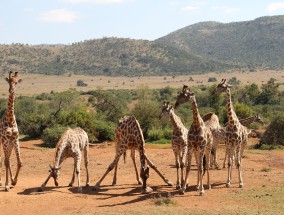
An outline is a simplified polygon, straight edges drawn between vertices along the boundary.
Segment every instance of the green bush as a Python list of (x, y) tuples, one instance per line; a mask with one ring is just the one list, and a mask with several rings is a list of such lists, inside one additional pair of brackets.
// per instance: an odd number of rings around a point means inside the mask
[(280, 145), (284, 146), (284, 116), (282, 113), (282, 115), (275, 117), (271, 122), (266, 130), (262, 136), (261, 141), (260, 139), (260, 144), (273, 145)]
[(63, 133), (67, 128), (66, 126), (59, 125), (57, 124), (50, 128), (46, 128), (43, 132), (42, 138), (44, 141), (44, 146), (48, 147), (53, 148), (55, 147), (60, 138)]
[(115, 124), (111, 122), (101, 121), (96, 121), (94, 124), (94, 130), (93, 132), (96, 137), (100, 142), (110, 140), (108, 141), (112, 141), (114, 140), (114, 136)]

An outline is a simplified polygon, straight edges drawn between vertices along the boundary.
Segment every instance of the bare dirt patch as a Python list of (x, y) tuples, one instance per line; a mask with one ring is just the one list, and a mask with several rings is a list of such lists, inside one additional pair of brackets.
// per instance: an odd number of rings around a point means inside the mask
[[(92, 187), (83, 189), (83, 194), (78, 194), (75, 180), (75, 187), (70, 188), (67, 186), (71, 180), (73, 160), (69, 159), (63, 163), (59, 181), (59, 187), (55, 187), (53, 181), (49, 182), (44, 192), (36, 192), (48, 175), (48, 164), (52, 162), (55, 149), (47, 149), (39, 147), (40, 141), (21, 142), (21, 150), (24, 166), (21, 171), (18, 183), (9, 193), (4, 192), (4, 186), (0, 187), (0, 214), (30, 215), (35, 214), (47, 215), (72, 214), (190, 214), (278, 214), (284, 210), (284, 200), (283, 196), (284, 190), (284, 151), (272, 151), (246, 150), (245, 156), (243, 160), (244, 180), (244, 188), (238, 188), (237, 170), (233, 169), (233, 182), (231, 188), (225, 188), (227, 169), (210, 170), (212, 187), (209, 191), (205, 185), (205, 196), (200, 197), (195, 187), (196, 181), (196, 168), (195, 164), (189, 178), (189, 187), (184, 196), (178, 194), (174, 187), (168, 187), (155, 172), (151, 171), (149, 184), (154, 190), (153, 194), (144, 195), (140, 194), (140, 185), (137, 185), (133, 165), (128, 152), (125, 165), (121, 159), (119, 165), (117, 186), (111, 186), (113, 171), (109, 174), (103, 182), (100, 191), (92, 191)], [(108, 143), (90, 147), (90, 168), (91, 184), (93, 187), (102, 175), (114, 157), (114, 143)], [(161, 171), (174, 183), (176, 179), (176, 170), (174, 166), (174, 158), (170, 145), (152, 145), (146, 144), (146, 150), (147, 154)], [(172, 204), (157, 205), (155, 199), (167, 196), (170, 192)], [(84, 185), (86, 180), (84, 165), (81, 165), (82, 172), (81, 180)], [(221, 163), (224, 153), (221, 147), (219, 157)], [(15, 168), (15, 157), (12, 153), (13, 170)], [(3, 179), (3, 169), (2, 167), (2, 181)]]

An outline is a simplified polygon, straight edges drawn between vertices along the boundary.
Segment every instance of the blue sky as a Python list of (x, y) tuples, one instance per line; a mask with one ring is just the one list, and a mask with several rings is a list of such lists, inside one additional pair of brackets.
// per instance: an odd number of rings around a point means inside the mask
[(22, 43), (33, 44), (57, 44), (61, 43), (66, 44), (92, 39), (96, 39), (104, 37), (117, 37), (139, 39), (154, 40), (186, 26), (203, 21), (217, 21), (225, 23), (232, 22), (252, 20), (258, 17), (284, 14), (284, 1), (276, 0), (6, 0), (2, 0), (0, 6), (0, 44)]

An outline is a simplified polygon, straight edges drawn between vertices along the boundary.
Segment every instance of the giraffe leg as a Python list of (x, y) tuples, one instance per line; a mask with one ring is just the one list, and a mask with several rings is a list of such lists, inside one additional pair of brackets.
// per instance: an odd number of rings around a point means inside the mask
[(235, 160), (236, 164), (236, 168), (238, 169), (239, 183), (239, 187), (242, 188), (243, 186), (242, 171), (242, 155), (241, 146), (240, 143), (237, 147), (236, 152), (236, 159), (235, 157), (236, 161)]
[(76, 166), (75, 165), (75, 157), (74, 160), (74, 165), (72, 177), (70, 182), (68, 186), (71, 187), (73, 186), (75, 179)]
[(51, 176), (51, 174), (49, 174), (49, 175), (45, 181), (41, 186), (42, 187), (38, 188), (38, 192), (42, 192), (49, 180)]
[(116, 166), (115, 164), (113, 179), (112, 186), (115, 186), (117, 181), (117, 172), (119, 161), (120, 158), (119, 157)]
[(206, 148), (205, 154), (206, 162), (205, 166), (207, 173), (207, 179), (208, 189), (211, 189), (210, 176), (209, 171), (209, 167), (210, 163), (209, 165), (210, 155), (211, 151), (209, 147), (207, 150)]
[(203, 159), (204, 153), (201, 151), (199, 151), (198, 154), (198, 169), (199, 185), (199, 192), (200, 196), (203, 196), (204, 194), (203, 177)]
[(145, 157), (147, 161), (147, 162), (152, 169), (160, 176), (167, 185), (172, 186), (173, 186), (173, 183), (166, 178), (157, 168), (147, 156), (145, 153)]
[(181, 185), (182, 187), (185, 182), (184, 173), (184, 168), (186, 164), (185, 165), (186, 161), (186, 155), (187, 151), (186, 153), (186, 148), (183, 148), (180, 158), (180, 162), (181, 176)]
[(82, 188), (80, 178), (80, 168), (81, 158), (81, 154), (79, 151), (76, 155), (75, 164), (76, 168), (76, 172), (78, 183), (78, 192), (81, 193), (82, 193)]
[(178, 189), (178, 191), (181, 187), (181, 185), (179, 175), (180, 163), (179, 158), (177, 154), (177, 152), (175, 152), (176, 167), (177, 176), (176, 185), (176, 189)]
[(5, 162), (6, 176), (5, 187), (5, 191), (9, 191), (10, 190), (9, 183), (9, 176), (10, 174), (11, 180), (13, 178), (11, 169), (10, 160), (10, 156), (12, 151), (12, 147), (13, 146), (9, 145), (8, 146), (6, 149), (5, 157), (4, 164)]
[(228, 176), (226, 184), (226, 187), (230, 187), (231, 180), (232, 174), (232, 165), (234, 154), (234, 146), (231, 145), (233, 144), (228, 144)]
[(2, 162), (1, 149), (1, 142), (0, 145), (0, 186), (2, 186), (2, 176), (1, 178), (2, 174)]
[(193, 151), (195, 152), (193, 153), (196, 161), (197, 171), (197, 181), (196, 186), (197, 190), (199, 190), (200, 178), (198, 171), (199, 162), (200, 162), (198, 155), (198, 152), (197, 151)]
[(109, 166), (104, 174), (101, 178), (96, 184), (93, 189), (94, 190), (98, 190), (100, 186), (100, 185), (103, 180), (107, 175), (109, 172), (113, 170), (113, 169), (117, 164), (120, 157), (124, 152), (125, 151), (118, 151), (113, 161)]
[(138, 171), (136, 164), (135, 157), (135, 150), (133, 150), (135, 149), (131, 150), (131, 157), (134, 165), (136, 176), (137, 181), (140, 186), (142, 183), (142, 182), (139, 176)]
[(19, 140), (17, 139), (14, 145), (15, 152), (17, 159), (17, 169), (16, 174), (13, 180), (12, 181), (12, 185), (14, 186), (16, 185), (19, 173), (22, 166), (22, 161), (20, 155), (20, 149)]
[(180, 195), (183, 195), (185, 192), (188, 180), (189, 173), (191, 169), (191, 164), (192, 154), (192, 150), (188, 150), (187, 161), (186, 171), (185, 178), (185, 182), (179, 192)]
[(226, 161), (228, 154), (228, 149), (226, 145), (225, 146), (225, 154), (223, 164), (223, 168), (227, 167), (226, 166)]
[(84, 160), (86, 172), (86, 186), (89, 187), (90, 185), (89, 172), (88, 168), (89, 160), (89, 156), (88, 158), (89, 154), (89, 145), (90, 144), (86, 143), (87, 144), (84, 150)]

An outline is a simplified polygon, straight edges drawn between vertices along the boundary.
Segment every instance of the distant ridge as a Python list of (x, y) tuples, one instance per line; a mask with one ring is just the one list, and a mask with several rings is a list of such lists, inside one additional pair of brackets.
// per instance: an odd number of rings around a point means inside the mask
[(171, 75), (183, 75), (216, 71), (221, 72), (230, 69), (284, 69), (284, 16), (273, 16), (269, 17), (261, 17), (251, 21), (226, 23), (214, 22), (202, 22), (194, 24), (178, 30), (154, 41), (127, 39), (115, 37), (89, 40), (73, 43), (69, 45), (57, 44), (26, 45), (22, 44), (0, 45), (0, 68), (2, 72), (12, 70), (30, 73), (53, 74), (78, 74), (120, 76)]

